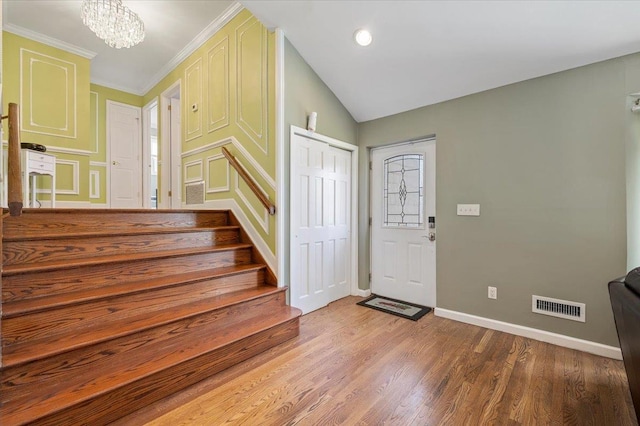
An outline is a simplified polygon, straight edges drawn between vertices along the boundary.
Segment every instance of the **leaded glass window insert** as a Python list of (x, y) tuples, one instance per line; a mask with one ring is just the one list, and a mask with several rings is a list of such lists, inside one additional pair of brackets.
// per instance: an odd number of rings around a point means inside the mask
[(424, 154), (404, 154), (389, 158), (384, 161), (383, 173), (384, 177), (383, 194), (383, 226), (390, 227), (424, 228), (424, 215)]

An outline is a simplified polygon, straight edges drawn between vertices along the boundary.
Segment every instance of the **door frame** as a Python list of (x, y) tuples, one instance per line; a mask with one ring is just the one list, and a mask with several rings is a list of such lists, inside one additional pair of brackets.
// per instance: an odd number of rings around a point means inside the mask
[[(123, 103), (107, 99), (106, 102), (106, 127), (105, 131), (106, 143), (106, 178), (107, 182), (106, 189), (106, 200), (107, 208), (111, 208), (111, 175), (112, 171), (110, 135), (110, 106), (112, 105), (125, 107), (138, 110), (140, 114), (139, 117), (140, 117), (138, 129), (138, 137), (140, 141), (140, 145), (138, 153), (140, 160), (139, 165), (141, 171), (143, 166), (142, 147), (143, 143), (142, 134), (142, 109), (133, 105)], [(142, 176), (140, 176), (141, 180), (141, 198), (144, 190), (144, 186)], [(141, 207), (144, 199), (142, 199), (140, 205)]]
[[(358, 196), (358, 147), (348, 143), (292, 125), (290, 126), (290, 144), (292, 144), (296, 135), (351, 152), (351, 199), (350, 235), (351, 239), (350, 262), (351, 268), (349, 275), (351, 281), (350, 286), (350, 295), (360, 295), (358, 284)], [(286, 255), (289, 260), (289, 280), (292, 280), (291, 271), (293, 266), (291, 263), (291, 249), (294, 245), (292, 227), (292, 223), (291, 219), (288, 229), (289, 233), (289, 249)], [(289, 218), (294, 214), (296, 203), (290, 203)], [(294, 176), (290, 176), (288, 190), (291, 195), (291, 180)]]
[(156, 96), (142, 108), (142, 158), (142, 176), (143, 186), (142, 190), (143, 202), (143, 208), (151, 208), (150, 195), (150, 169), (148, 166), (151, 162), (151, 151), (150, 147), (151, 135), (150, 131), (151, 127), (151, 109), (159, 106), (158, 98)]
[[(173, 141), (171, 129), (171, 113), (169, 110), (172, 98), (182, 99), (181, 80), (177, 81), (160, 94), (161, 121), (160, 126), (161, 131), (158, 140), (160, 144), (162, 160), (158, 162), (161, 171), (160, 182), (160, 186), (162, 193), (166, 194), (169, 187), (173, 196), (170, 198), (161, 194), (158, 207), (165, 209), (180, 208), (181, 198), (181, 141)], [(166, 173), (165, 167), (168, 163), (170, 173)], [(175, 208), (173, 200), (178, 200), (178, 204)], [(180, 110), (177, 114), (181, 114)]]
[[(372, 220), (372, 201), (373, 183), (372, 156), (374, 150), (395, 147), (423, 142), (433, 142), (437, 154), (437, 140), (435, 134), (399, 142), (394, 142), (371, 147), (367, 148), (367, 163), (369, 167), (368, 179), (369, 185), (367, 197), (368, 207), (368, 216), (369, 224), (368, 228), (369, 252), (369, 268), (368, 273), (369, 281), (369, 292), (373, 293), (371, 279), (372, 275), (373, 255)], [(435, 303), (432, 309), (435, 309), (437, 305), (437, 269), (434, 281), (435, 285)], [(437, 250), (438, 244), (436, 244), (434, 251), (434, 264), (437, 268)], [(437, 209), (437, 175), (434, 184), (436, 191), (434, 195), (434, 200), (436, 200), (436, 209)], [(436, 230), (437, 228), (437, 210), (436, 211)], [(435, 166), (437, 157), (434, 157), (434, 164)], [(428, 232), (428, 227), (424, 230)]]

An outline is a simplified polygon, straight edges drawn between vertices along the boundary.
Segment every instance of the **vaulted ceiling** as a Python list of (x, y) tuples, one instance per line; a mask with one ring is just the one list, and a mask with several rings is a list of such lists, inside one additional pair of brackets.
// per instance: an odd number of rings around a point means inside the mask
[[(295, 1), (247, 0), (240, 2), (270, 28), (279, 27), (294, 46), (356, 119), (361, 122), (536, 77), (640, 51), (640, 6), (637, 2), (619, 1), (349, 1)], [(124, 0), (124, 4), (142, 16), (148, 35), (142, 44), (130, 49), (115, 50), (107, 46), (82, 25), (80, 18), (80, 0), (3, 0), (3, 22), (6, 29), (19, 34), (52, 38), (95, 54), (92, 60), (92, 81), (138, 94), (144, 93), (180, 60), (189, 47), (202, 41), (240, 5), (231, 1), (165, 0)], [(359, 28), (367, 28), (373, 33), (373, 42), (367, 49), (353, 43), (353, 32)]]

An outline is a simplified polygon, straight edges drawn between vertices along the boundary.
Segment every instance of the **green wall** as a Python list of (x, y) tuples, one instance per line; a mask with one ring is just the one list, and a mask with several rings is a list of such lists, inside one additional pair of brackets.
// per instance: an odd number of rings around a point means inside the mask
[[(316, 132), (355, 145), (357, 141), (357, 123), (338, 99), (300, 55), (290, 42), (285, 37), (284, 44), (284, 161), (285, 166), (283, 179), (285, 183), (285, 189), (290, 187), (290, 130), (291, 125), (303, 128), (307, 128), (307, 117), (313, 111), (317, 112), (318, 116)], [(288, 225), (284, 231), (284, 243), (283, 252), (277, 255), (285, 257), (284, 270), (279, 272), (280, 280), (288, 285), (289, 281), (290, 260), (289, 250), (290, 230)], [(289, 224), (289, 211), (280, 210), (279, 214), (283, 214), (285, 223)], [(281, 195), (286, 198), (286, 205), (290, 205), (288, 191)]]
[[(640, 74), (636, 56), (634, 66), (625, 58), (603, 62), (511, 85), (361, 124), (359, 128), (360, 161), (360, 288), (368, 287), (369, 254), (368, 207), (368, 148), (428, 135), (436, 135), (437, 237), (437, 307), (549, 331), (614, 346), (618, 345), (607, 289), (607, 282), (626, 273), (626, 206), (625, 145), (630, 138), (625, 129), (629, 119), (627, 95), (633, 83), (627, 81), (627, 73)], [(531, 294), (586, 303), (586, 324), (531, 313)], [(456, 216), (456, 203), (480, 203), (481, 217)], [(498, 287), (498, 300), (487, 299), (487, 285)]]

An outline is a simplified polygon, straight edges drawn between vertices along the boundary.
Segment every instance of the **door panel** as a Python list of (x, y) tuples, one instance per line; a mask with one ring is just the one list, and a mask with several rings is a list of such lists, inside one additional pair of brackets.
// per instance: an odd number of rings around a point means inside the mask
[(115, 208), (141, 208), (143, 204), (142, 195), (142, 185), (141, 160), (142, 146), (140, 120), (141, 112), (140, 108), (108, 101), (108, 142), (110, 157), (110, 207)]
[(436, 231), (428, 227), (428, 217), (435, 217), (435, 140), (375, 149), (371, 152), (372, 169), (371, 176), (371, 286), (372, 292), (379, 295), (432, 307), (436, 307), (435, 266), (435, 241), (429, 241), (429, 233)]
[(292, 139), (291, 150), (291, 203), (292, 207), (291, 224), (291, 304), (302, 309), (306, 313), (322, 307), (333, 301), (350, 294), (350, 252), (351, 248), (350, 221), (351, 153), (296, 134)]

